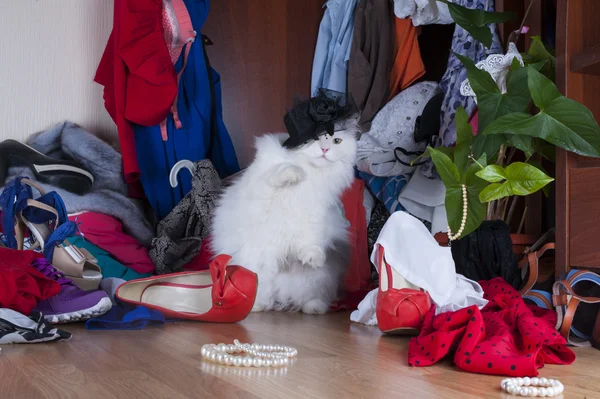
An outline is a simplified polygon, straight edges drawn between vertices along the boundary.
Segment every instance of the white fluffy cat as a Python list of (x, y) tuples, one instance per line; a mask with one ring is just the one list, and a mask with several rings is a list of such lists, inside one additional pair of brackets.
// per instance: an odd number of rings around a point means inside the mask
[(225, 189), (214, 214), (212, 225), (212, 244), (214, 252), (232, 255), (232, 264), (244, 266), (258, 274), (258, 292), (253, 311), (276, 310), (301, 311), (311, 314), (324, 314), (337, 297), (349, 259), (348, 222), (344, 216), (340, 196), (353, 180), (357, 147), (355, 119), (345, 121), (349, 127), (337, 132), (332, 136), (327, 134), (298, 148), (288, 149), (282, 147), (285, 135), (266, 135), (256, 139), (256, 155), (254, 161), (232, 185)]

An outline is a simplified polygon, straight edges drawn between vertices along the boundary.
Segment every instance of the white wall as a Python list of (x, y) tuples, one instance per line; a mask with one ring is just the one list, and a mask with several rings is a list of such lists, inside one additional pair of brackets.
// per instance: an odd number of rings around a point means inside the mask
[(116, 128), (103, 106), (102, 87), (93, 82), (94, 74), (112, 27), (112, 0), (0, 0), (0, 140), (11, 138), (23, 140), (32, 133), (42, 130), (64, 120), (70, 120), (107, 139), (115, 140)]

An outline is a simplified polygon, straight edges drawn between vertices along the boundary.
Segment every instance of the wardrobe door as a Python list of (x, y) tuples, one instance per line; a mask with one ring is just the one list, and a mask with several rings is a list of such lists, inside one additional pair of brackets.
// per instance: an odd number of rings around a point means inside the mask
[(323, 12), (324, 0), (219, 0), (211, 2), (211, 10), (203, 32), (214, 42), (214, 46), (208, 46), (207, 50), (212, 66), (221, 74), (222, 97), (224, 120), (235, 146), (241, 167), (245, 167), (252, 159), (254, 153), (253, 142), (255, 136), (270, 132), (284, 132), (283, 114), (294, 105), (294, 95), (309, 96), (312, 65), (318, 31)]
[[(600, 246), (597, 242), (600, 238), (600, 160), (579, 156), (557, 149), (557, 233), (556, 268), (557, 276), (573, 267), (600, 268)], [(600, 11), (600, 0), (558, 0), (557, 21), (557, 85), (566, 96), (583, 104), (595, 114), (596, 120), (600, 120), (600, 32), (600, 24), (596, 21)]]

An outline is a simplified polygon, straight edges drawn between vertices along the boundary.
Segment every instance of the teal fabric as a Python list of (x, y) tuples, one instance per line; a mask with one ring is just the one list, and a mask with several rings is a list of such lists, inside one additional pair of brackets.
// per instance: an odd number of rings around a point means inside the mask
[(73, 236), (68, 239), (69, 242), (77, 247), (85, 249), (98, 260), (98, 265), (102, 271), (103, 278), (116, 277), (127, 281), (151, 276), (151, 273), (144, 273), (146, 274), (139, 273), (125, 266), (117, 261), (107, 252), (79, 236)]

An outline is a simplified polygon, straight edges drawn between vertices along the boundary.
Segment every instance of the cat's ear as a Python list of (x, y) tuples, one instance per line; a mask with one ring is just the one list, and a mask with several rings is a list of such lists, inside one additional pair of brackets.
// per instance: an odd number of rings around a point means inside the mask
[(357, 112), (339, 122), (339, 125), (336, 125), (336, 130), (342, 130), (346, 133), (353, 135), (357, 140), (363, 132), (359, 124), (360, 114)]

